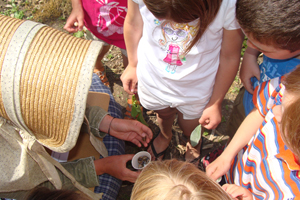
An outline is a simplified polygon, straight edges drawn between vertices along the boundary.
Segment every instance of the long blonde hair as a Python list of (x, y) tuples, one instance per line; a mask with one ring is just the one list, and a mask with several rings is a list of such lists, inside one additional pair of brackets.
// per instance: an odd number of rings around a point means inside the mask
[(178, 200), (198, 200), (202, 199), (209, 200), (231, 200), (230, 196), (215, 182), (208, 177), (207, 177), (205, 173), (201, 171), (192, 164), (190, 163), (180, 161), (173, 159), (174, 160), (158, 161), (154, 161), (145, 167), (141, 173), (136, 181), (132, 191), (131, 200)]

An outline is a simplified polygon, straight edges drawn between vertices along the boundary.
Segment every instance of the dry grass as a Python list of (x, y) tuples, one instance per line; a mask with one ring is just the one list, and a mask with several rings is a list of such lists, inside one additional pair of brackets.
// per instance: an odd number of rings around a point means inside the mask
[(38, 21), (44, 23), (46, 23), (48, 20), (60, 18), (64, 19), (68, 17), (72, 9), (71, 2), (70, 0), (43, 0), (45, 1), (40, 2), (42, 1), (35, 2), (37, 1), (33, 1), (30, 3), (32, 8), (35, 9), (36, 9), (36, 11), (33, 15), (33, 19), (34, 21)]

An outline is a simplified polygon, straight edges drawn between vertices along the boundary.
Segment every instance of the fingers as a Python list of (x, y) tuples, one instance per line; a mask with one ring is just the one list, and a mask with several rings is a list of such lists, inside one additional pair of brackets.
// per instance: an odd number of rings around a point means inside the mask
[(202, 118), (202, 116), (199, 121), (200, 124), (205, 128), (210, 130), (211, 129), (215, 129), (221, 121), (222, 120), (212, 120), (212, 121), (208, 118), (205, 119), (205, 117)]
[(77, 31), (77, 27), (74, 26), (75, 20), (70, 20), (69, 22), (69, 19), (68, 19), (64, 27), (63, 28), (70, 33), (78, 32)]
[(131, 86), (130, 87), (130, 93), (131, 91), (134, 95), (135, 94), (137, 93), (137, 82), (132, 82)]
[(133, 183), (135, 182), (141, 172), (133, 171), (132, 171), (128, 169), (127, 179), (126, 177), (125, 180), (126, 180)]
[[(143, 146), (147, 147), (149, 142), (150, 142), (153, 136), (153, 134), (150, 128), (140, 122), (136, 121), (136, 123), (139, 123), (134, 127), (138, 128), (134, 131), (139, 135), (135, 138), (139, 141), (136, 142), (143, 144)], [(135, 143), (137, 145), (140, 147), (141, 146)]]
[(84, 24), (83, 20), (78, 19), (78, 31), (84, 30), (83, 29)]
[(248, 92), (252, 94), (253, 94), (254, 90), (250, 79), (246, 80), (248, 81), (243, 82), (243, 85)]
[(232, 184), (226, 184), (221, 187), (233, 198), (235, 198), (240, 199), (237, 197), (242, 197), (243, 195), (243, 189), (240, 187), (236, 185)]
[(209, 164), (206, 169), (206, 173), (208, 177), (209, 177), (213, 180), (215, 181), (221, 176), (216, 174), (217, 168), (211, 167), (209, 169)]

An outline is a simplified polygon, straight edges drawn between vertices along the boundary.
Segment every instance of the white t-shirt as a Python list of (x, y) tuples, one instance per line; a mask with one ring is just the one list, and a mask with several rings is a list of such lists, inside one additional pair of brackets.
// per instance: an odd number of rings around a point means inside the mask
[(235, 6), (236, 0), (223, 0), (217, 15), (214, 20), (209, 26), (201, 38), (184, 58), (180, 54), (192, 39), (195, 33), (196, 20), (187, 24), (182, 24), (168, 23), (162, 26), (163, 22), (156, 19), (153, 15), (147, 8), (142, 0), (132, 0), (138, 3), (143, 20), (143, 34), (138, 47), (138, 56), (137, 75), (139, 83), (143, 85), (154, 96), (172, 104), (174, 107), (182, 105), (197, 104), (204, 107), (208, 102), (211, 96), (215, 79), (219, 64), (219, 58), (223, 32), (223, 27), (227, 30), (232, 30), (240, 28), (235, 18)]

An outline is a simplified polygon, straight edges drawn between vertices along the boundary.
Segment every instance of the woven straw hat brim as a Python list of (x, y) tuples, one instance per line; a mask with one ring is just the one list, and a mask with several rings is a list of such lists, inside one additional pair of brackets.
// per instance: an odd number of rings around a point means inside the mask
[[(3, 36), (12, 40), (2, 45), (6, 46), (6, 54), (3, 59), (1, 75), (1, 91), (2, 97), (0, 101), (1, 116), (12, 121), (22, 129), (24, 129), (31, 133), (40, 143), (54, 151), (61, 152), (69, 151), (76, 143), (80, 129), (84, 116), (85, 104), (92, 76), (93, 68), (97, 57), (103, 43), (98, 42), (93, 42), (74, 37), (70, 35), (49, 27), (34, 22), (26, 21), (12, 20), (12, 18), (1, 16), (0, 27), (0, 31)], [(4, 28), (12, 30), (9, 32), (3, 30)], [(4, 68), (10, 68), (14, 70), (9, 71)], [(22, 40), (18, 38), (25, 38)]]

